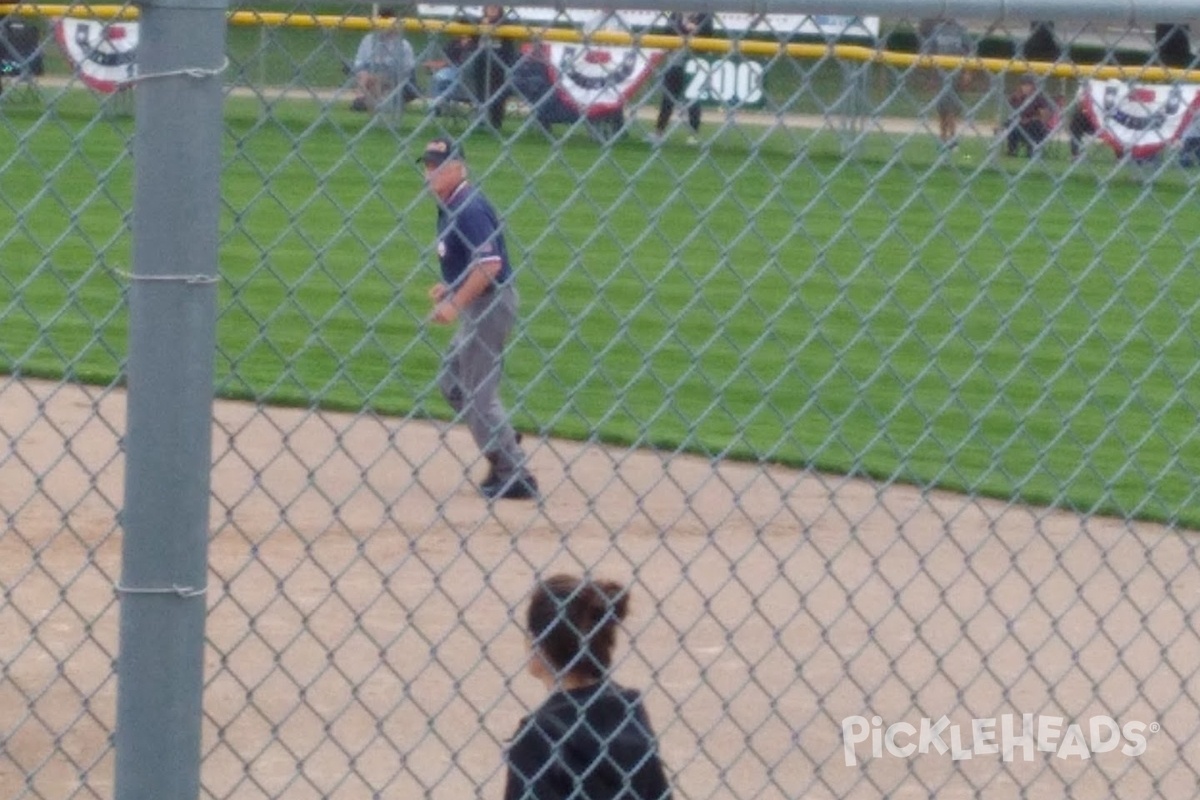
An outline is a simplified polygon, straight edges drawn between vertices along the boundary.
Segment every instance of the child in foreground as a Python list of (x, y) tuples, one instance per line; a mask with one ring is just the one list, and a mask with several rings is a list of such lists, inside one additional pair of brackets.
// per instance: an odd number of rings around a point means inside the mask
[(566, 575), (556, 575), (537, 583), (529, 604), (527, 622), (530, 651), (529, 671), (546, 685), (551, 694), (535, 712), (521, 722), (506, 755), (508, 771), (504, 800), (670, 800), (670, 791), (658, 752), (658, 746), (638, 692), (621, 687), (609, 678), (617, 626), (628, 614), (628, 591), (614, 581), (589, 581)]

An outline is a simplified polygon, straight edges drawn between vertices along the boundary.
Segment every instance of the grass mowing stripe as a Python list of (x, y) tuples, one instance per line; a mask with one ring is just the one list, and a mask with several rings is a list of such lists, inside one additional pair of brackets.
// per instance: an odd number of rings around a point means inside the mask
[[(1200, 284), (1192, 273), (1195, 188), (1175, 175), (1149, 185), (1121, 175), (1104, 180), (1060, 162), (1017, 176), (1026, 161), (987, 162), (982, 142), (963, 145), (984, 168), (944, 165), (928, 142), (871, 135), (853, 160), (841, 157), (836, 139), (825, 134), (755, 133), (755, 151), (737, 131), (724, 133), (707, 153), (624, 141), (606, 151), (582, 137), (557, 150), (533, 133), (502, 146), (484, 135), (467, 141), (473, 169), (505, 216), (520, 275), (524, 325), (507, 366), (519, 423), (557, 433), (770, 460), (1199, 525), (1194, 475), (1200, 474), (1195, 351)], [(227, 105), (218, 364), (221, 393), (288, 403), (448, 416), (432, 385), (447, 331), (424, 327), (427, 285), (437, 278), (431, 246), (434, 211), (411, 161), (424, 134), (407, 118), (399, 131), (361, 128), (362, 119), (336, 110), (324, 121), (305, 103), (285, 104), (264, 122), (255, 103), (233, 99)], [(50, 125), (37, 111), (13, 111), (14, 134), (0, 145), (4, 274), (0, 281), (0, 358), (9, 371), (108, 380), (118, 372), (126, 329), (118, 268), (128, 267), (129, 245), (123, 226), (131, 188), (128, 121), (96, 125), (86, 104), (65, 104)]]

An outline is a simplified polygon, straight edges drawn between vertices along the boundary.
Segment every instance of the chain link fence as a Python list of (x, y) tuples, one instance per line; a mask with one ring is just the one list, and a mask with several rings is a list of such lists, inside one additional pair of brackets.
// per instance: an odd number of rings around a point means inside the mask
[[(1200, 782), (1200, 602), (1194, 531), (1198, 523), (1196, 206), (1200, 132), (1194, 51), (1184, 25), (1002, 22), (964, 5), (960, 54), (937, 48), (947, 20), (722, 15), (714, 32), (679, 52), (664, 12), (514, 9), (499, 27), (476, 27), (478, 9), (411, 8), (398, 13), (411, 61), (376, 93), (359, 76), (359, 43), (374, 21), (366, 5), (232, 7), (226, 49), (217, 317), (199, 791), (204, 798), (501, 797), (506, 742), (546, 694), (527, 670), (524, 607), (536, 577), (563, 571), (618, 579), (633, 593), (613, 673), (643, 693), (676, 798), (1186, 798)], [(0, 740), (0, 798), (112, 796), (124, 497), (134, 159), (137, 22), (125, 9), (8, 6), (0, 112), (0, 511)], [(542, 498), (488, 502), (477, 490), (488, 466), (435, 385), (450, 330), (429, 324), (428, 287), (436, 281), (435, 204), (414, 161), (438, 134), (463, 142), (472, 175), (501, 213), (521, 301), (502, 388)], [(682, 65), (685, 99), (660, 118), (661, 76)]]

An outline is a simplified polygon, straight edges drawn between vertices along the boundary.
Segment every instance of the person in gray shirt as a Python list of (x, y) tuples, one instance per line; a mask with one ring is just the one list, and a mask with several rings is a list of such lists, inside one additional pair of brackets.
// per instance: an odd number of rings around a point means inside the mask
[[(944, 148), (952, 148), (957, 145), (958, 123), (964, 108), (960, 92), (966, 87), (968, 73), (960, 68), (947, 69), (935, 67), (930, 72), (935, 91), (935, 107), (939, 122), (939, 138)], [(974, 45), (966, 29), (955, 20), (944, 18), (933, 18), (921, 21), (919, 28), (922, 55), (967, 57), (973, 54)]]
[(352, 104), (354, 110), (373, 111), (385, 105), (402, 109), (404, 88), (413, 74), (415, 58), (411, 44), (405, 39), (396, 18), (396, 12), (388, 7), (379, 11), (379, 19), (385, 26), (371, 31), (364, 36), (357, 51), (352, 67), (358, 94)]

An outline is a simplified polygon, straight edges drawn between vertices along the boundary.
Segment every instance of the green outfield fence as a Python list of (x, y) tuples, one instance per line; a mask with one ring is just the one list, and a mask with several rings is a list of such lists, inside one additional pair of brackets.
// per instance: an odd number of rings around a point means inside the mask
[[(605, 7), (520, 5), (498, 26), (480, 24), (477, 7), (397, 6), (416, 68), (374, 112), (357, 110), (353, 57), (363, 34), (390, 24), (369, 4), (231, 6), (221, 0), (157, 0), (134, 6), (3, 5), (0, 32), (0, 658), (0, 798), (447, 798), (504, 796), (507, 747), (547, 691), (529, 672), (524, 608), (536, 581), (557, 571), (617, 580), (630, 589), (612, 679), (641, 692), (675, 798), (1192, 798), (1200, 781), (1200, 633), (1196, 531), (1200, 526), (1200, 281), (1196, 268), (1200, 167), (1200, 67), (1192, 41), (1200, 16), (1184, 1), (841, 3), (836, 17), (814, 2), (718, 3), (714, 36), (682, 40), (669, 32), (674, 0)], [(436, 205), (415, 162), (433, 136), (453, 137), (502, 220), (520, 301), (500, 389), (541, 497), (490, 501), (478, 490), (488, 466), (436, 383), (452, 330), (431, 324), (430, 286), (437, 281)], [(456, 36), (474, 36), (476, 58), (515, 41), (504, 67), (449, 100), (433, 95), (434, 76)], [(684, 63), (688, 98), (703, 103), (698, 132), (678, 110), (655, 136), (664, 66)], [(931, 35), (952, 18), (966, 30), (964, 53), (932, 52)], [(482, 93), (505, 97), (502, 126), (490, 125)], [(942, 138), (937, 109), (956, 109), (956, 135)], [(1009, 138), (1023, 106), (1041, 124)], [(1009, 100), (1026, 83), (1047, 102)]]

